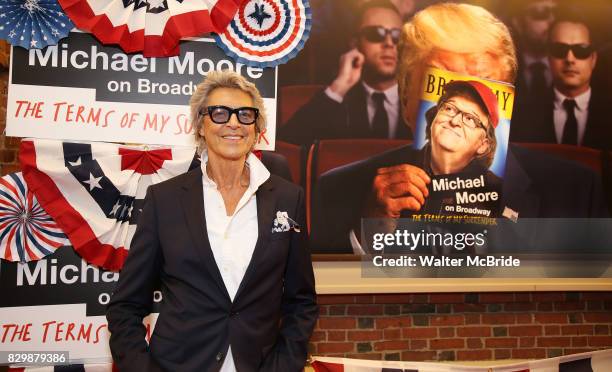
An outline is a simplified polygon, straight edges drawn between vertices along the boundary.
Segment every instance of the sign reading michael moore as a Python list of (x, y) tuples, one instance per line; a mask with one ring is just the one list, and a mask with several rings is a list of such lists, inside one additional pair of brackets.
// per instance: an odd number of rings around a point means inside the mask
[(189, 119), (189, 100), (197, 85), (209, 71), (229, 69), (237, 71), (255, 84), (264, 98), (268, 126), (258, 139), (258, 149), (273, 149), (276, 130), (276, 93), (277, 71), (271, 68), (264, 69), (245, 66), (230, 59), (210, 40), (204, 39), (182, 42), (180, 56), (168, 58), (145, 58), (140, 54), (127, 55), (116, 47), (104, 46), (89, 34), (73, 32), (57, 45), (38, 50), (12, 49), (7, 111), (7, 135), (22, 137), (176, 145), (194, 145), (193, 129)]

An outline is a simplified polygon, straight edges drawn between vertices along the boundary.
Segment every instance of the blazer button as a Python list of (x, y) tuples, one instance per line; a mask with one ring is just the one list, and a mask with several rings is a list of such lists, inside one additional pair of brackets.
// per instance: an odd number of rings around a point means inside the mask
[(238, 315), (240, 313), (233, 311), (231, 312), (230, 313), (230, 317), (234, 317)]
[(219, 362), (223, 359), (223, 354), (224, 353), (220, 352), (216, 355), (216, 361)]

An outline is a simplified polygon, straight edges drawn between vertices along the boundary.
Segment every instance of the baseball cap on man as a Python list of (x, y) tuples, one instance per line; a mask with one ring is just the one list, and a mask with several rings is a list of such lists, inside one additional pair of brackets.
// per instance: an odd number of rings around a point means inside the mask
[(476, 98), (478, 98), (477, 103), (488, 115), (494, 128), (497, 127), (499, 120), (499, 111), (497, 98), (490, 88), (478, 81), (470, 80), (469, 81), (463, 80), (456, 80), (446, 84), (444, 88), (445, 92), (440, 100), (445, 100), (459, 93), (469, 93)]

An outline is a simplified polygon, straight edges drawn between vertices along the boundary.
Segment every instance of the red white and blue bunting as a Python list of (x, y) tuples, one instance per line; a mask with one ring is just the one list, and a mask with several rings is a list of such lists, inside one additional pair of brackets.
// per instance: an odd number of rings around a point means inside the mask
[(131, 240), (136, 228), (136, 221), (142, 206), (147, 187), (188, 171), (194, 160), (195, 149), (191, 147), (177, 148), (162, 147), (150, 149), (146, 146), (129, 146), (107, 143), (72, 143), (53, 140), (29, 139), (21, 142), (20, 159), (25, 180), (42, 205), (67, 235), (76, 252), (90, 263), (109, 270), (120, 270), (127, 255)]
[(198, 37), (210, 32), (223, 32), (235, 14), (242, 0), (111, 0), (107, 1), (85, 0), (58, 0), (72, 21), (81, 29), (93, 33), (103, 44), (117, 44), (127, 53), (142, 52), (145, 57), (164, 57), (179, 55), (179, 42), (181, 38), (190, 37)]
[(41, 259), (51, 254), (58, 248), (70, 243), (59, 227), (43, 209), (32, 192), (28, 188), (21, 172), (3, 176), (0, 181), (0, 258), (11, 261), (26, 262)]
[(311, 27), (311, 12), (308, 0), (249, 0), (243, 3), (228, 27), (224, 32), (215, 36), (216, 43), (230, 56), (240, 63), (257, 67), (272, 67), (286, 62), (296, 56), (303, 47), (308, 38)]
[(0, 0), (0, 39), (4, 39), (14, 46), (19, 46), (28, 49), (40, 49), (50, 45), (56, 45), (59, 40), (67, 36), (70, 31), (74, 26), (68, 17), (64, 12), (56, 0)]

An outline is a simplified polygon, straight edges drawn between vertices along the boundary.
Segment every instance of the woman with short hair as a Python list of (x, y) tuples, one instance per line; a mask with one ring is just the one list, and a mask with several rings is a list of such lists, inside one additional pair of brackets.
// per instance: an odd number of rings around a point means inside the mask
[[(149, 187), (132, 245), (107, 312), (111, 334), (110, 344), (113, 357), (121, 371), (198, 371), (246, 372), (253, 371), (301, 371), (306, 361), (308, 341), (318, 315), (313, 272), (305, 226), (304, 194), (301, 188), (270, 173), (252, 152), (258, 135), (266, 127), (263, 101), (255, 86), (236, 72), (211, 72), (198, 87), (190, 102), (192, 119), (201, 159), (201, 167), (167, 181)], [(151, 311), (154, 286), (158, 281), (163, 295), (159, 316), (148, 346), (145, 340), (145, 329), (141, 319)]]

